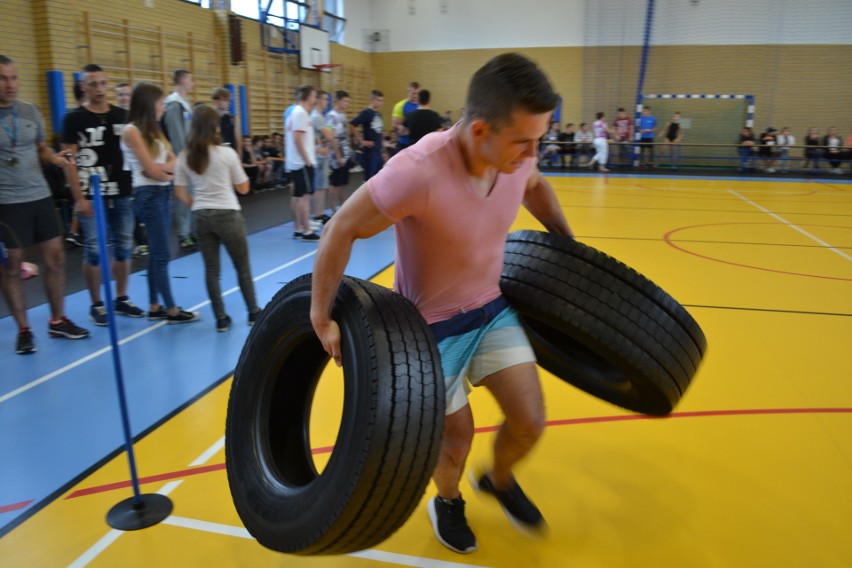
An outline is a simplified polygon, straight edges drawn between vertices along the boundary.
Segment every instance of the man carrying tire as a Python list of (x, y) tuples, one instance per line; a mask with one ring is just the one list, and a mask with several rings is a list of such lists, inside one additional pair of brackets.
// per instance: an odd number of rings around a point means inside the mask
[(417, 306), (432, 328), (440, 352), (446, 387), (446, 417), (439, 459), (433, 475), (439, 494), (428, 503), (429, 515), (437, 537), (443, 545), (461, 554), (476, 550), (476, 538), (466, 523), (459, 485), (474, 433), (473, 417), (467, 398), (469, 384), (485, 386), (495, 397), (506, 417), (495, 439), (492, 469), (472, 479), (474, 488), (496, 497), (512, 521), (524, 529), (539, 530), (546, 526), (540, 511), (524, 494), (512, 474), (512, 467), (528, 454), (541, 435), (544, 425), (544, 405), (534, 355), (516, 314), (501, 295), (499, 286), (506, 235), (522, 204), (553, 234), (573, 236), (552, 188), (537, 169), (536, 150), (558, 100), (546, 76), (533, 62), (517, 54), (503, 54), (492, 59), (475, 74), (469, 86), (464, 119), (448, 131), (426, 138), (395, 156), (381, 172), (360, 187), (326, 226), (314, 266), (312, 291), (311, 322), (327, 353), (341, 365), (340, 328), (331, 318), (331, 308), (355, 239), (368, 238), (395, 224), (397, 251), (394, 288)]

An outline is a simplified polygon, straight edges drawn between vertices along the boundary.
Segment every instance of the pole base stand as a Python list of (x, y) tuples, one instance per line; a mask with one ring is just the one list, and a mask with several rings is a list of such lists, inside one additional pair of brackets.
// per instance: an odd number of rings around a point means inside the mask
[(114, 529), (126, 531), (143, 529), (159, 523), (171, 514), (173, 507), (172, 501), (168, 497), (156, 494), (144, 494), (140, 496), (140, 501), (136, 503), (136, 498), (132, 497), (118, 503), (111, 508), (106, 517), (107, 523)]

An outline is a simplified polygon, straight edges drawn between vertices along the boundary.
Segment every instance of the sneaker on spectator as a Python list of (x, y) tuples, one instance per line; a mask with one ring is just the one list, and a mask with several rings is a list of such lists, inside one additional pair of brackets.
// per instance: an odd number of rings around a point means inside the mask
[(103, 301), (100, 301), (93, 304), (90, 308), (89, 316), (91, 321), (98, 326), (108, 326), (107, 316), (107, 312)]
[(162, 320), (168, 317), (167, 311), (161, 306), (158, 310), (154, 311), (149, 311), (147, 314), (148, 320)]
[(150, 253), (147, 245), (140, 245), (135, 247), (132, 256), (135, 258), (146, 256)]
[(78, 247), (83, 247), (83, 241), (82, 237), (78, 234), (69, 233), (65, 239), (68, 243)]
[(322, 229), (323, 223), (319, 221), (312, 220), (308, 222), (312, 231), (318, 231)]
[(302, 239), (303, 235), (303, 233), (302, 232), (294, 231), (293, 236), (294, 239), (298, 240)]
[(174, 324), (189, 323), (198, 320), (200, 316), (200, 312), (194, 312), (186, 311), (178, 307), (178, 313), (174, 315), (167, 315), (166, 318), (168, 324)]
[(30, 328), (27, 327), (21, 328), (17, 336), (16, 343), (16, 354), (28, 354), (33, 353), (37, 350), (34, 343), (34, 339)]
[(528, 498), (514, 479), (511, 486), (504, 490), (497, 490), (487, 472), (482, 474), (478, 481), (471, 472), (471, 483), (476, 490), (495, 497), (512, 524), (521, 531), (530, 534), (536, 534), (546, 529), (547, 526), (540, 511)]
[(144, 316), (144, 311), (137, 306), (131, 301), (129, 300), (128, 296), (121, 296), (116, 298), (115, 305), (115, 312), (116, 314), (134, 318), (140, 318)]
[(189, 250), (197, 248), (196, 243), (192, 237), (187, 236), (180, 239), (180, 247), (185, 250)]
[(462, 554), (467, 554), (473, 552), (478, 548), (475, 536), (467, 524), (464, 513), (465, 502), (461, 497), (454, 499), (447, 499), (437, 496), (428, 502), (428, 513), (435, 535), (441, 544), (453, 551)]
[(262, 310), (258, 309), (258, 310), (249, 313), (248, 316), (248, 323), (249, 327), (254, 325)]
[(49, 322), (48, 332), (51, 337), (63, 337), (71, 339), (81, 339), (89, 336), (89, 331), (74, 324), (71, 320), (64, 316), (56, 321), (51, 319)]
[(322, 215), (316, 215), (312, 217), (312, 220), (317, 222), (323, 224), (327, 223), (330, 219), (330, 216), (329, 216), (325, 214), (320, 214)]
[(216, 318), (216, 328), (218, 332), (225, 332), (229, 330), (232, 322), (231, 318), (227, 314), (222, 318)]
[(310, 231), (312, 232), (303, 233), (301, 237), (301, 240), (306, 241), (316, 241), (320, 240), (320, 235), (314, 231)]

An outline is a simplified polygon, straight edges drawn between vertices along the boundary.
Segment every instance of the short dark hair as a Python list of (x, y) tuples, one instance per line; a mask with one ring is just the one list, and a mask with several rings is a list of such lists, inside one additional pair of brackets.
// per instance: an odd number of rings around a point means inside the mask
[(312, 92), (316, 91), (316, 89), (313, 85), (305, 84), (298, 87), (296, 91), (295, 96), (296, 100), (300, 102), (305, 101), (309, 98)]
[(384, 97), (383, 92), (379, 90), (374, 89), (371, 93), (371, 98)]
[(413, 81), (408, 85), (409, 88), (418, 89), (420, 88), (419, 82)]
[(605, 116), (605, 113), (603, 112), (597, 112), (596, 115), (596, 119), (600, 120), (601, 119)]
[(427, 105), (430, 101), (431, 95), (430, 91), (426, 89), (422, 89), (419, 91), (418, 98), (419, 104), (423, 105)]
[(117, 90), (124, 87), (130, 87), (130, 84), (127, 82), (120, 82), (113, 87), (115, 91), (116, 90)]
[(173, 72), (173, 84), (177, 84), (186, 76), (191, 74), (190, 70), (182, 69), (178, 69)]
[(211, 97), (212, 100), (231, 100), (231, 93), (227, 88), (223, 87), (218, 87), (212, 90)]
[(0, 65), (13, 65), (14, 63), (12, 59), (4, 55), (0, 55)]
[(328, 95), (328, 92), (324, 90), (319, 89), (318, 91), (317, 89), (317, 96), (320, 97), (327, 95)]
[(554, 91), (547, 77), (534, 62), (517, 53), (506, 53), (497, 56), (489, 61), (474, 74), (469, 85), (465, 108), (465, 121), (482, 118), (493, 128), (497, 129), (508, 123), (513, 112), (519, 109), (536, 114), (549, 112), (555, 109), (559, 101), (559, 97)]
[(345, 98), (349, 97), (349, 95), (347, 91), (343, 90), (337, 90), (335, 94), (335, 98), (338, 102), (339, 101)]
[(624, 107), (619, 107), (617, 110), (617, 112), (625, 112), (625, 111)]
[(82, 70), (83, 73), (88, 73), (103, 72), (103, 68), (97, 64), (91, 63), (86, 65), (85, 65)]

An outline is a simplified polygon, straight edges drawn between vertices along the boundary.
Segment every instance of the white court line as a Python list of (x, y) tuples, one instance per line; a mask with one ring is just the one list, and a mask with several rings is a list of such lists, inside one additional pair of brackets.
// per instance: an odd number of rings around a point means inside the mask
[[(31, 389), (92, 360), (112, 351), (112, 346), (107, 346), (65, 366), (30, 382), (0, 397), (1, 404)], [(285, 264), (279, 266), (252, 279), (256, 282), (316, 254), (316, 249), (306, 254)], [(120, 341), (118, 345), (124, 345), (166, 324), (163, 320)], [(209, 299), (189, 308), (191, 312), (211, 303)], [(237, 291), (239, 287), (235, 287), (223, 293), (223, 297)]]
[[(69, 568), (84, 568), (115, 541), (124, 531), (112, 529), (82, 555), (69, 565)], [(216, 454), (224, 445), (225, 437), (223, 436), (213, 444), (197, 458), (191, 462), (190, 467), (199, 466), (204, 464)], [(173, 492), (185, 480), (175, 480), (165, 484), (157, 493), (166, 496)], [(167, 519), (162, 523), (170, 524)]]
[[(112, 529), (79, 557), (69, 564), (69, 568), (84, 568), (120, 537), (125, 531)], [(168, 482), (161, 490), (157, 491), (158, 494), (166, 496), (179, 486), (184, 480)]]
[[(452, 562), (369, 549), (363, 551), (347, 554), (348, 556), (398, 565), (425, 568), (484, 568), (476, 565)], [(171, 516), (163, 522), (164, 524), (222, 535), (254, 540), (250, 533), (244, 528), (182, 517)]]
[(763, 212), (778, 220), (807, 237), (811, 239), (847, 260), (852, 262), (852, 257), (851, 257), (842, 251), (804, 230), (780, 216), (743, 196), (734, 190), (727, 190), (735, 196)]

